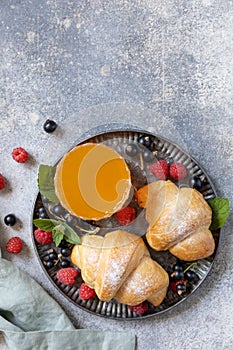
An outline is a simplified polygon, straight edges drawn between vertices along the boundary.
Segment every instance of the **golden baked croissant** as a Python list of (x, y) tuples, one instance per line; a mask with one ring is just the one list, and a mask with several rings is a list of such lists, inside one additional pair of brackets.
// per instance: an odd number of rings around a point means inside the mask
[(191, 261), (207, 257), (213, 253), (215, 248), (215, 243), (211, 231), (208, 229), (211, 223), (212, 211), (200, 192), (191, 188), (178, 188), (175, 184), (169, 181), (157, 181), (144, 186), (137, 191), (136, 198), (139, 206), (146, 208), (146, 220), (150, 224), (146, 234), (146, 238), (150, 246), (157, 251), (164, 250), (168, 250), (177, 257), (182, 260)]
[(105, 236), (86, 235), (81, 238), (81, 245), (75, 245), (71, 254), (71, 261), (80, 268), (83, 279), (87, 285), (94, 289), (100, 300), (105, 301), (109, 301), (113, 298), (119, 302), (130, 305), (137, 305), (146, 300), (157, 306), (162, 302), (166, 295), (169, 282), (169, 278), (167, 273), (158, 263), (151, 259), (149, 252), (144, 243), (141, 237), (123, 230), (117, 230), (106, 234)]

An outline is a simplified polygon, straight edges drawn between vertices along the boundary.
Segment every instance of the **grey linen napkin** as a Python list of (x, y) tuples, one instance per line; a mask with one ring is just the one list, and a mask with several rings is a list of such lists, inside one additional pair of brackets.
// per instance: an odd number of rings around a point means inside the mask
[(133, 350), (135, 347), (135, 336), (131, 334), (121, 333), (105, 332), (81, 329), (76, 329), (57, 302), (49, 296), (45, 290), (33, 279), (10, 262), (4, 259), (0, 256), (0, 329), (10, 350), (77, 350)]

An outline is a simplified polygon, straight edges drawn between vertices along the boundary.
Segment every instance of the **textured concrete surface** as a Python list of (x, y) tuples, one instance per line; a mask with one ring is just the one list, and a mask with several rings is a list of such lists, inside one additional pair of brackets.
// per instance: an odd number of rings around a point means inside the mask
[[(116, 1), (100, 0), (83, 1), (47, 0), (36, 1), (2, 0), (0, 4), (0, 42), (1, 48), (0, 71), (0, 104), (1, 112), (0, 143), (1, 149), (0, 170), (8, 180), (7, 189), (0, 193), (0, 243), (4, 257), (12, 261), (37, 280), (64, 308), (77, 326), (85, 328), (134, 332), (137, 336), (137, 348), (151, 350), (192, 350), (233, 349), (232, 281), (233, 251), (232, 218), (223, 230), (221, 247), (212, 271), (197, 292), (171, 312), (162, 316), (138, 322), (120, 322), (93, 316), (73, 306), (60, 295), (43, 274), (32, 248), (30, 225), (30, 215), (36, 191), (36, 176), (38, 164), (43, 161), (53, 161), (80, 136), (91, 128), (111, 122), (132, 124), (158, 133), (178, 143), (197, 159), (210, 175), (218, 191), (219, 196), (227, 196), (233, 204), (233, 184), (232, 179), (233, 157), (233, 109), (232, 105), (233, 91), (233, 2), (226, 0), (169, 0), (165, 1), (151, 0), (120, 0)], [(15, 234), (21, 235), (25, 243), (24, 252), (18, 256), (7, 254), (4, 249), (6, 241)], [(31, 158), (28, 164), (17, 164), (11, 158), (11, 149), (20, 145), (29, 151)], [(18, 228), (6, 228), (3, 223), (4, 215), (12, 211), (22, 220)], [(59, 123), (59, 129), (52, 135), (43, 133), (42, 124), (49, 116)], [(0, 349), (4, 349), (4, 341), (0, 338)]]

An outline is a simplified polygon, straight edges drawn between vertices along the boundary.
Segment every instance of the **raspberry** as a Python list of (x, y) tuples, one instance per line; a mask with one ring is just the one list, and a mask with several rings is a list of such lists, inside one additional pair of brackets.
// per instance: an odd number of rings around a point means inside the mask
[(26, 150), (25, 151), (22, 147), (18, 147), (18, 148), (13, 149), (12, 154), (13, 159), (17, 162), (19, 163), (23, 163), (27, 161), (29, 156)]
[(92, 298), (96, 296), (96, 294), (94, 290), (95, 289), (90, 288), (86, 283), (82, 283), (79, 290), (79, 297), (83, 300), (87, 300)]
[(170, 176), (175, 180), (181, 180), (185, 178), (187, 174), (187, 171), (185, 167), (182, 163), (173, 163), (170, 167)]
[(146, 311), (147, 313), (148, 308), (148, 304), (145, 302), (143, 302), (135, 306), (129, 306), (129, 307), (131, 311), (137, 313), (135, 314), (141, 315), (145, 313)]
[(51, 244), (53, 241), (52, 232), (44, 231), (40, 229), (36, 229), (34, 232), (34, 236), (37, 242), (44, 245)]
[(79, 272), (74, 268), (69, 267), (67, 268), (63, 268), (58, 271), (56, 275), (56, 276), (61, 283), (71, 286), (75, 284), (76, 280), (75, 278), (78, 276)]
[(118, 222), (122, 225), (129, 225), (134, 219), (135, 221), (136, 215), (136, 210), (133, 208), (129, 206), (127, 206), (116, 213), (116, 218)]
[(21, 252), (22, 250), (23, 244), (21, 238), (17, 237), (13, 237), (11, 238), (10, 238), (6, 245), (6, 250), (11, 253), (17, 254)]
[(2, 174), (0, 172), (0, 190), (4, 189), (5, 185), (5, 180)]
[(160, 180), (165, 180), (167, 177), (169, 173), (169, 167), (166, 161), (162, 160), (159, 160), (159, 161), (151, 165), (149, 169), (151, 173), (152, 173)]

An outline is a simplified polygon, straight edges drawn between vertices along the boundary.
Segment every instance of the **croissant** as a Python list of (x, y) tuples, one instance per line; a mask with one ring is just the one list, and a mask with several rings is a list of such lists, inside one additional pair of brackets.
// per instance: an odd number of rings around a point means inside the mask
[(99, 299), (103, 301), (109, 301), (113, 298), (121, 303), (129, 305), (137, 305), (146, 300), (150, 302), (155, 306), (161, 304), (166, 295), (169, 282), (169, 278), (167, 272), (156, 262), (152, 260), (142, 238), (134, 234), (121, 230), (117, 230), (106, 234), (105, 236), (86, 235), (81, 238), (81, 245), (75, 245), (72, 250), (71, 257), (72, 263), (80, 268), (83, 279), (88, 286), (94, 289)]
[(144, 186), (137, 191), (136, 198), (139, 206), (146, 208), (146, 219), (149, 225), (146, 234), (146, 238), (150, 246), (157, 251), (164, 250), (168, 250), (179, 259), (187, 261), (191, 261), (204, 258), (209, 256), (214, 252), (215, 244), (211, 231), (208, 229), (211, 223), (212, 211), (200, 192), (191, 188), (178, 188), (175, 184), (169, 181), (157, 181)]

